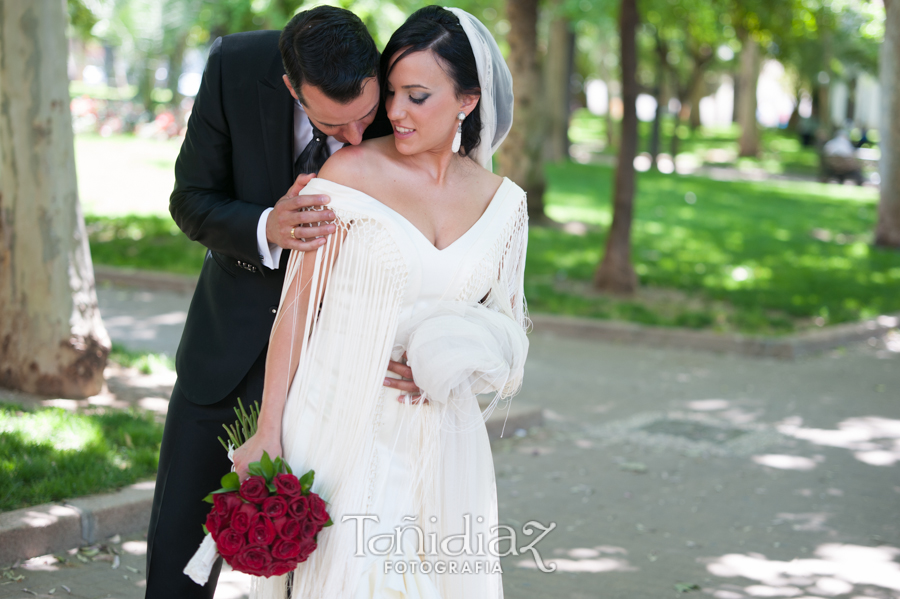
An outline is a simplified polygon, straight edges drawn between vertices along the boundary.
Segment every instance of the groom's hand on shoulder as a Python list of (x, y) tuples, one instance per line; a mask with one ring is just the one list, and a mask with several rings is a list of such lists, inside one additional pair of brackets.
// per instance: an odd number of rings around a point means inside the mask
[(315, 174), (299, 175), (285, 195), (275, 204), (274, 209), (268, 216), (266, 224), (266, 236), (268, 241), (288, 250), (312, 251), (324, 244), (326, 236), (335, 232), (333, 221), (336, 215), (325, 207), (330, 200), (326, 195), (297, 195), (315, 176)]

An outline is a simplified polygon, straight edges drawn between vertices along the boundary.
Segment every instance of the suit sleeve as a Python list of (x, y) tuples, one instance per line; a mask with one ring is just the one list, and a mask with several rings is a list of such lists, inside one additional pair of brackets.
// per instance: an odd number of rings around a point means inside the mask
[(231, 134), (223, 106), (222, 87), (222, 38), (218, 38), (211, 47), (207, 64), (188, 124), (187, 133), (175, 165), (175, 188), (170, 197), (170, 212), (175, 222), (188, 237), (219, 253), (260, 266), (261, 260), (257, 245), (257, 225), (266, 206), (238, 200), (234, 198)]

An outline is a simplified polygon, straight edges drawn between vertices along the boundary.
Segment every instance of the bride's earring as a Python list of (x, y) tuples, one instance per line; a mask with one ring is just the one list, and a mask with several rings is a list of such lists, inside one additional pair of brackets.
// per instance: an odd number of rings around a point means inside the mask
[(462, 126), (463, 122), (466, 117), (464, 112), (460, 111), (457, 116), (457, 118), (459, 121), (458, 128), (455, 135), (451, 148), (453, 153), (458, 153), (460, 149), (461, 145)]

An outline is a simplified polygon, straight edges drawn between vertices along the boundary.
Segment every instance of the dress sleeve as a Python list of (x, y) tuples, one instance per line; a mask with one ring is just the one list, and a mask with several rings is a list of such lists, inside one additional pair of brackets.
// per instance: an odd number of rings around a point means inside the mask
[(521, 195), (504, 251), (501, 258), (500, 269), (500, 282), (505, 285), (514, 320), (527, 332), (531, 330), (531, 322), (528, 317), (527, 304), (524, 292), (524, 279), (528, 238), (528, 217), (526, 197), (524, 191), (518, 190)]

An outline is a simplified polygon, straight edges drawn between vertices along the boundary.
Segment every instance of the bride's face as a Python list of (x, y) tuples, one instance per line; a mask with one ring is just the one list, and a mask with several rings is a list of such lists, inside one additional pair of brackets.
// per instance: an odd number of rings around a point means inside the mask
[[(394, 64), (387, 81), (386, 106), (387, 114), (393, 126), (395, 145), (400, 154), (410, 155), (426, 152), (450, 152), (453, 139), (459, 123), (457, 116), (460, 111), (468, 115), (477, 104), (478, 95), (457, 97), (453, 81), (442, 67), (437, 56), (429, 50), (409, 54)], [(395, 56), (400, 56), (405, 49), (401, 49)]]

